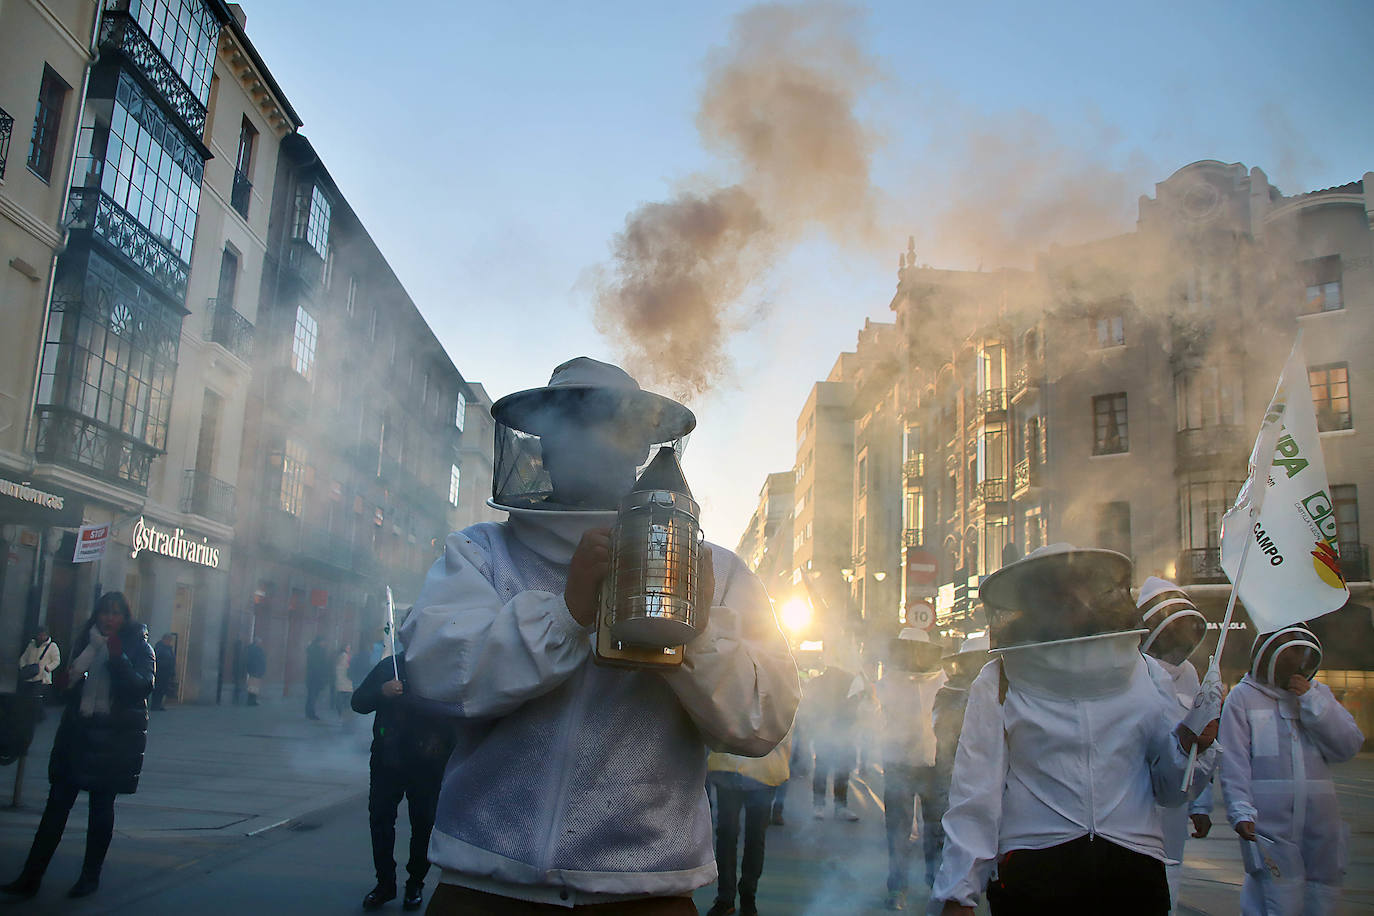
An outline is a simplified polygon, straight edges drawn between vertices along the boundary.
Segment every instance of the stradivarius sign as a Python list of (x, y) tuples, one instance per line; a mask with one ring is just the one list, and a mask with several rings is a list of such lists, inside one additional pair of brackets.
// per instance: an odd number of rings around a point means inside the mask
[(220, 547), (208, 544), (208, 539), (203, 537), (198, 541), (193, 537), (188, 537), (182, 528), (175, 528), (169, 533), (160, 529), (140, 516), (133, 529), (131, 558), (137, 558), (141, 552), (146, 551), (216, 569), (220, 561)]

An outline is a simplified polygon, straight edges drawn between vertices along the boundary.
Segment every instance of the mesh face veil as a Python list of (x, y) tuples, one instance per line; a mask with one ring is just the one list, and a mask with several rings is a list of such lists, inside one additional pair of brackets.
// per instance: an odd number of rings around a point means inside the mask
[(1322, 650), (1319, 639), (1305, 624), (1298, 624), (1256, 637), (1251, 656), (1250, 676), (1257, 681), (1283, 689), (1287, 683), (1278, 683), (1276, 678), (1281, 670), (1291, 667), (1294, 672), (1311, 681), (1320, 667)]
[(1149, 577), (1142, 586), (1137, 603), (1143, 624), (1151, 630), (1141, 645), (1142, 652), (1176, 665), (1180, 664), (1193, 653), (1206, 635), (1206, 621), (1187, 594), (1172, 583), (1156, 577)]

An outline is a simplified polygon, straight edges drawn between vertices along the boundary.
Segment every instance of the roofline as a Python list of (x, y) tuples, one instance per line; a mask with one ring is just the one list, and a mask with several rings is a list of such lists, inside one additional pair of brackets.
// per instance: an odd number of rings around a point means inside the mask
[[(278, 101), (289, 117), (295, 129), (299, 130), (303, 122), (290, 103), (285, 93), (277, 82), (246, 32), (229, 10), (225, 8), (228, 26), (242, 46)], [(225, 6), (220, 0), (215, 0), (221, 7)]]

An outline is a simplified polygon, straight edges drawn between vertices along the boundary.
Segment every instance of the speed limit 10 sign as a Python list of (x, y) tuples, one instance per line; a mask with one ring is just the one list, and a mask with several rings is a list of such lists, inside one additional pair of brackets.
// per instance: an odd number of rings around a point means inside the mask
[(922, 600), (913, 602), (907, 607), (907, 625), (922, 629), (931, 629), (935, 622), (935, 615), (933, 607), (927, 602)]

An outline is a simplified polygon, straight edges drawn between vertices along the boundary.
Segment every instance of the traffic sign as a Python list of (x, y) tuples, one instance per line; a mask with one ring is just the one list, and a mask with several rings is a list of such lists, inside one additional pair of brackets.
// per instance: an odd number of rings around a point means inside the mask
[(929, 602), (924, 600), (911, 601), (907, 606), (907, 625), (913, 627), (928, 630), (934, 626), (935, 620), (935, 611)]

